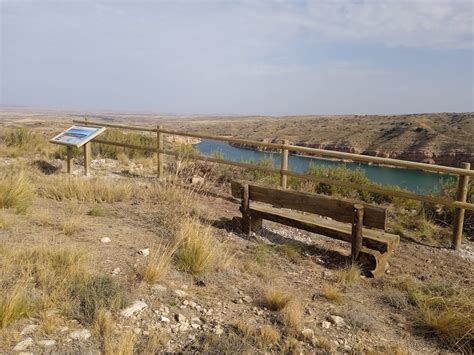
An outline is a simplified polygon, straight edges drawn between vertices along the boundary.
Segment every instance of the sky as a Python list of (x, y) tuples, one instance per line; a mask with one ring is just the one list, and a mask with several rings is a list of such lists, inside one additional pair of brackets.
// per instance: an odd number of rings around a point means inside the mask
[(433, 112), (474, 112), (474, 17), (472, 0), (421, 0), (399, 1), (392, 0), (232, 1), (82, 1), (0, 0), (0, 104), (63, 109), (102, 110), (172, 114), (253, 114), (276, 115), (321, 114), (387, 114)]

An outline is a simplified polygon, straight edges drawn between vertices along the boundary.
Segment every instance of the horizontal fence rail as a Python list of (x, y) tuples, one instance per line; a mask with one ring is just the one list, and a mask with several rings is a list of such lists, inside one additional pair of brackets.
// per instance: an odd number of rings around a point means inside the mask
[[(459, 225), (463, 226), (464, 216), (464, 210), (474, 210), (474, 204), (466, 201), (467, 185), (470, 177), (474, 177), (474, 170), (470, 170), (470, 164), (464, 164), (464, 168), (460, 168), (431, 164), (414, 162), (388, 158), (384, 158), (351, 153), (347, 153), (285, 144), (268, 143), (236, 138), (184, 132), (164, 129), (160, 126), (156, 128), (105, 123), (86, 120), (74, 120), (73, 123), (90, 126), (105, 127), (157, 133), (158, 143), (157, 147), (150, 147), (109, 141), (96, 138), (91, 142), (153, 152), (158, 154), (158, 174), (163, 171), (161, 154), (179, 157), (184, 153), (163, 149), (163, 134), (170, 135), (214, 140), (251, 146), (268, 148), (282, 152), (282, 162), (281, 169), (260, 166), (250, 163), (229, 160), (194, 154), (186, 155), (191, 159), (216, 163), (280, 174), (283, 188), (286, 188), (286, 176), (294, 177), (356, 190), (361, 190), (396, 197), (428, 202), (445, 206), (456, 209), (455, 224), (455, 233), (452, 244), (453, 248), (458, 249), (460, 244)], [(383, 187), (364, 185), (301, 173), (291, 171), (287, 169), (288, 152), (297, 152), (342, 160), (360, 161), (409, 169), (416, 169), (454, 175), (459, 177), (457, 200), (451, 200), (437, 196), (416, 194), (412, 192), (396, 190)]]

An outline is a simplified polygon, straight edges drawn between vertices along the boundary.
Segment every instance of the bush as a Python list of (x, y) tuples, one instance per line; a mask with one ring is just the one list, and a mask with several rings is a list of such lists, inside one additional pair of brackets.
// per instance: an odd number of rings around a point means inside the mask
[[(156, 133), (141, 134), (133, 132), (128, 132), (126, 133), (119, 129), (107, 129), (100, 137), (101, 139), (116, 142), (140, 146), (145, 146), (155, 148), (157, 147), (157, 140)], [(118, 159), (121, 154), (131, 159), (143, 157), (150, 157), (155, 153), (147, 151), (127, 148), (117, 146), (102, 144), (95, 144), (93, 147), (93, 154), (106, 158), (114, 159)]]
[(27, 128), (22, 127), (20, 128), (13, 128), (6, 130), (5, 134), (1, 138), (2, 143), (8, 148), (7, 152), (14, 156), (21, 154), (36, 153), (45, 153), (49, 148), (53, 148), (49, 144), (47, 139), (41, 135)]
[(114, 282), (110, 276), (96, 275), (86, 277), (84, 280), (78, 280), (72, 285), (70, 293), (72, 299), (76, 304), (75, 309), (73, 314), (83, 323), (91, 324), (97, 317), (99, 310), (104, 309), (119, 309), (126, 305), (126, 301), (122, 289)]

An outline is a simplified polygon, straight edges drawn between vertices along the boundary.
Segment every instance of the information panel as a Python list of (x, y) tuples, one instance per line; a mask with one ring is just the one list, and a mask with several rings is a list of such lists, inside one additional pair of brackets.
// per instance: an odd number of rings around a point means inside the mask
[(91, 140), (98, 135), (105, 131), (105, 127), (91, 127), (73, 126), (56, 136), (50, 140), (51, 143), (60, 144), (77, 147), (80, 147)]

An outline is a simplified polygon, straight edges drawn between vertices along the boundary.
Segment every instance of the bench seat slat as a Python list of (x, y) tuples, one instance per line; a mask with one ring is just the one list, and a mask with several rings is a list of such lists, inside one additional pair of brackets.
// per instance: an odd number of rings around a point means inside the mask
[[(328, 217), (341, 222), (352, 223), (353, 217), (353, 207), (355, 202), (338, 198), (316, 194), (272, 188), (255, 185), (249, 185), (249, 197), (251, 201), (266, 203), (278, 207), (286, 208), (315, 214)], [(387, 213), (385, 208), (363, 203), (364, 207), (364, 216), (363, 225), (373, 228), (386, 229), (386, 225)], [(234, 181), (230, 184), (233, 197), (240, 198), (243, 186), (242, 182)]]
[[(283, 224), (308, 231), (313, 233), (320, 234), (347, 242), (351, 242), (351, 225), (332, 220), (321, 218), (314, 216), (307, 216), (284, 210), (280, 210), (261, 204), (253, 203), (250, 207), (250, 213), (253, 218), (260, 218)], [(376, 230), (367, 228), (363, 228), (363, 239), (362, 243), (365, 247), (379, 251), (381, 253), (391, 252), (398, 246), (400, 236), (388, 233), (382, 230)]]

